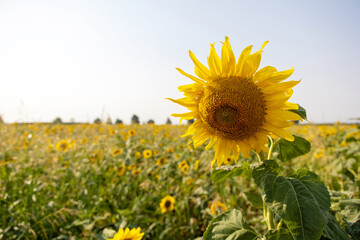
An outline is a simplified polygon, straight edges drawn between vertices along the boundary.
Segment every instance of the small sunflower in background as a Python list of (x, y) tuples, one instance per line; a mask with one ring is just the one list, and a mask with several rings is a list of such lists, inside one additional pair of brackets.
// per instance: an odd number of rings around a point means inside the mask
[(61, 152), (65, 152), (70, 148), (70, 144), (68, 140), (63, 140), (59, 141), (56, 145), (56, 147), (55, 147), (57, 151)]
[(223, 212), (227, 211), (227, 208), (225, 204), (218, 200), (214, 201), (213, 201), (210, 207), (210, 210), (213, 215), (216, 215), (220, 208), (221, 212)]
[(163, 157), (159, 158), (156, 162), (156, 165), (160, 167), (167, 163), (167, 159)]
[(141, 231), (141, 229), (140, 227), (136, 228), (131, 229), (127, 228), (125, 230), (122, 228), (120, 228), (118, 232), (115, 234), (113, 238), (106, 240), (141, 240), (144, 234), (144, 233), (139, 232)]
[(114, 148), (112, 152), (112, 156), (118, 156), (122, 154), (123, 153), (123, 149), (118, 148)]
[(162, 199), (160, 203), (161, 214), (162, 213), (164, 213), (174, 210), (175, 202), (175, 198), (169, 195), (163, 198)]
[(298, 105), (287, 101), (293, 94), (292, 88), (301, 81), (291, 81), (283, 82), (294, 72), (293, 68), (283, 71), (277, 71), (275, 67), (268, 66), (258, 70), (261, 58), (262, 50), (268, 42), (264, 42), (260, 50), (251, 54), (252, 45), (247, 47), (242, 51), (237, 61), (230, 44), (229, 38), (225, 36), (225, 40), (222, 44), (221, 58), (215, 51), (215, 44), (211, 44), (210, 53), (208, 57), (208, 68), (200, 62), (190, 50), (190, 57), (195, 65), (195, 71), (196, 77), (186, 73), (182, 69), (177, 69), (180, 73), (194, 81), (195, 83), (178, 87), (180, 91), (184, 93), (184, 99), (168, 99), (187, 108), (190, 112), (179, 114), (171, 114), (175, 117), (180, 117), (180, 121), (184, 119), (188, 120), (195, 119), (194, 123), (188, 128), (184, 136), (193, 135), (192, 139), (194, 147), (198, 147), (210, 138), (206, 149), (215, 148), (215, 155), (211, 163), (211, 168), (216, 161), (220, 167), (229, 155), (233, 155), (236, 161), (241, 154), (248, 158), (251, 150), (258, 152), (267, 150), (266, 144), (270, 135), (275, 135), (290, 141), (294, 140), (291, 132), (286, 130), (297, 120), (301, 120), (300, 116), (288, 110), (293, 109), (298, 109)]
[(188, 164), (184, 164), (181, 168), (181, 169), (183, 173), (187, 173), (189, 170), (189, 165)]
[(184, 160), (178, 164), (178, 168), (181, 169), (182, 169), (183, 166), (188, 165), (186, 160)]
[(125, 173), (126, 169), (126, 165), (124, 163), (118, 170), (117, 175), (120, 176), (121, 176)]
[(226, 158), (224, 162), (225, 165), (231, 165), (232, 164), (234, 159), (232, 158), (234, 157), (230, 156)]
[(136, 130), (135, 129), (131, 129), (133, 130), (130, 130), (127, 132), (128, 136), (134, 136), (136, 134)]
[(147, 159), (148, 159), (152, 157), (152, 151), (150, 149), (146, 149), (148, 150), (143, 151), (143, 157)]

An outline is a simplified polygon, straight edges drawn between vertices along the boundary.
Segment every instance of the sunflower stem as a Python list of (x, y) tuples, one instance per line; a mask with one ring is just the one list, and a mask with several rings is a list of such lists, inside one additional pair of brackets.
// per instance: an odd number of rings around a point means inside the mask
[(270, 142), (270, 146), (267, 158), (267, 160), (270, 160), (272, 156), (273, 150), (275, 143), (274, 145), (274, 141), (270, 136), (269, 138)]
[(262, 163), (262, 159), (260, 155), (255, 151), (254, 151), (258, 159), (260, 164)]

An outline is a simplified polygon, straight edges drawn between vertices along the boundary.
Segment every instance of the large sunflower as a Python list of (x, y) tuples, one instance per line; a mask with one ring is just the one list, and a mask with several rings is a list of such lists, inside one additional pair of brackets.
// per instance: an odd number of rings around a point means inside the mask
[(242, 51), (237, 62), (230, 45), (229, 38), (225, 36), (225, 41), (222, 45), (221, 58), (216, 52), (213, 44), (211, 44), (210, 53), (207, 59), (208, 67), (199, 62), (193, 53), (189, 51), (190, 57), (195, 65), (195, 73), (198, 77), (193, 76), (177, 68), (180, 73), (193, 80), (195, 83), (178, 87), (180, 92), (184, 92), (185, 97), (177, 100), (168, 99), (185, 107), (191, 112), (180, 114), (171, 114), (173, 116), (188, 120), (195, 119), (194, 123), (188, 128), (184, 136), (193, 135), (192, 139), (195, 147), (201, 146), (208, 138), (210, 140), (205, 149), (215, 148), (215, 155), (211, 167), (216, 161), (219, 167), (231, 154), (237, 160), (240, 154), (248, 158), (251, 150), (258, 152), (265, 150), (269, 135), (275, 135), (290, 141), (294, 139), (292, 135), (286, 128), (290, 127), (295, 120), (301, 120), (300, 116), (288, 110), (293, 109), (298, 109), (298, 104), (287, 102), (293, 93), (292, 88), (301, 81), (292, 81), (282, 82), (293, 73), (294, 68), (278, 72), (276, 68), (268, 66), (257, 71), (260, 63), (262, 50), (269, 41), (264, 42), (260, 50), (251, 54), (252, 45), (247, 47)]

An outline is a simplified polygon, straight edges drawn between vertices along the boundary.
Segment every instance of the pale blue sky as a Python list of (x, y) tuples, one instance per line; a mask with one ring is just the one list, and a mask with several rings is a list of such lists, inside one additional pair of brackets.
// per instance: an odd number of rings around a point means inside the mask
[[(188, 55), (188, 50), (192, 50), (205, 65), (211, 42), (216, 42), (219, 50), (225, 36), (229, 36), (234, 51), (237, 57), (245, 46), (254, 45), (254, 50), (259, 49), (264, 40), (271, 41), (264, 49), (261, 67), (270, 65), (282, 70), (294, 67), (295, 71), (290, 79), (303, 81), (294, 88), (292, 101), (300, 104), (307, 109), (309, 120), (316, 122), (348, 121), (351, 117), (360, 117), (360, 13), (360, 1), (303, 0), (295, 1), (142, 1), (39, 1), (33, 0), (13, 1), (0, 0), (0, 113), (7, 122), (20, 121), (51, 121), (58, 116), (67, 121), (72, 118), (78, 121), (93, 121), (96, 117), (121, 119), (128, 123), (133, 114), (137, 114), (142, 122), (152, 118), (157, 123), (163, 123), (172, 112), (187, 112), (184, 108), (164, 99), (165, 97), (180, 98), (177, 86), (192, 83), (176, 71), (176, 66), (193, 75), (194, 67)], [(179, 120), (172, 118), (173, 124)]]

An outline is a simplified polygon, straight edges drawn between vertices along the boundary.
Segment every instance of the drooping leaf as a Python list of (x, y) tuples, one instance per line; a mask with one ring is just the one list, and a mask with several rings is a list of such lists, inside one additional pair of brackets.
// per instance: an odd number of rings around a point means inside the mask
[(345, 228), (346, 232), (350, 234), (354, 239), (359, 240), (360, 238), (360, 199), (346, 199), (348, 200), (344, 200), (340, 201), (341, 214), (343, 215), (346, 222), (346, 224)]
[(295, 138), (294, 141), (289, 141), (284, 139), (280, 139), (276, 144), (279, 153), (278, 156), (279, 159), (284, 162), (288, 161), (294, 158), (305, 154), (309, 152), (311, 148), (311, 144), (305, 139), (301, 137), (294, 135)]
[(323, 237), (325, 237), (325, 239), (336, 240), (350, 240), (349, 236), (347, 235), (343, 229), (342, 230), (339, 224), (338, 224), (336, 220), (332, 215), (328, 213), (328, 223), (326, 227), (323, 232)]
[(322, 233), (326, 226), (328, 220), (327, 216), (330, 205), (330, 196), (325, 185), (321, 183), (318, 176), (314, 173), (304, 170), (299, 171), (296, 175), (291, 178), (286, 178), (283, 176), (279, 176), (277, 172), (268, 167), (266, 162), (253, 170), (253, 176), (256, 183), (262, 190), (262, 196), (267, 206), (285, 222), (292, 236), (296, 240), (317, 240), (321, 237)]
[(234, 209), (221, 214), (212, 220), (208, 226), (206, 231), (204, 232), (203, 239), (206, 240), (255, 240), (258, 238), (258, 234), (247, 224), (246, 224), (241, 212), (238, 210)]
[(265, 234), (266, 240), (294, 240), (294, 239), (290, 233), (289, 230), (285, 229), (281, 229), (279, 230), (270, 230)]
[(263, 208), (263, 202), (260, 194), (256, 193), (245, 192), (246, 198), (254, 207), (261, 209)]
[(307, 117), (306, 110), (298, 104), (297, 104), (299, 107), (297, 110), (293, 109), (288, 110), (297, 114), (303, 119), (307, 121)]
[(221, 168), (213, 170), (211, 176), (211, 178), (214, 183), (222, 182), (229, 178), (235, 177), (240, 175), (244, 172), (242, 171), (251, 171), (251, 169), (249, 164), (246, 160), (241, 166), (229, 167), (225, 167), (225, 166)]

